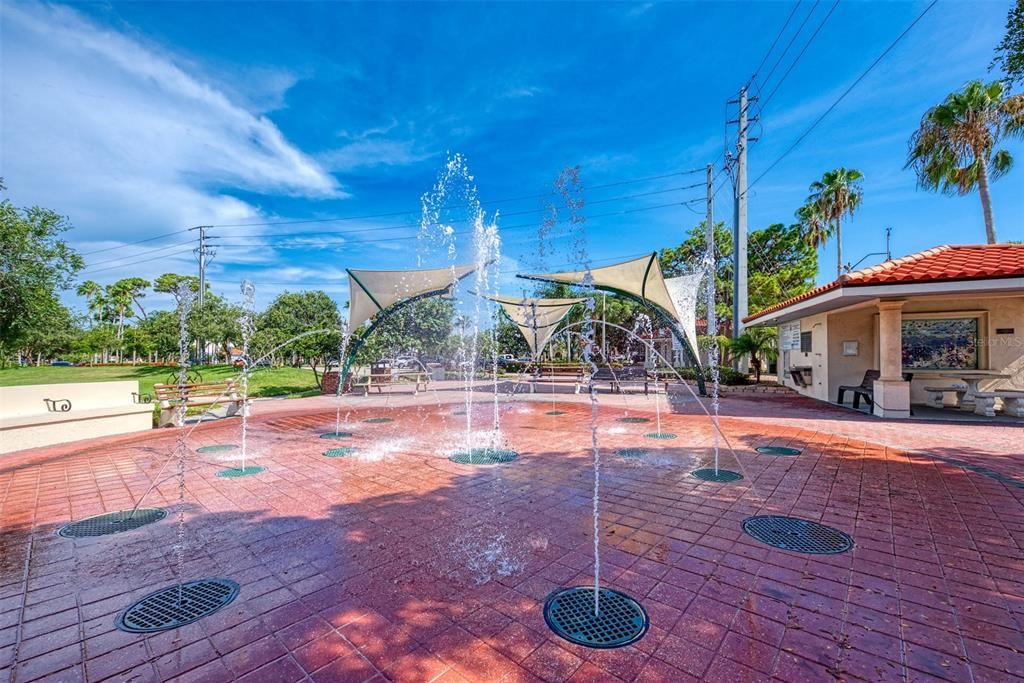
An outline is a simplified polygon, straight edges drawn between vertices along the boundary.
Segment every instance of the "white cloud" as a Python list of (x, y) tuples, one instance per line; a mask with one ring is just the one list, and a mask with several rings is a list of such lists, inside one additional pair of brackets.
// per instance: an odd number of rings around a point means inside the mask
[[(121, 33), (101, 27), (69, 7), (3, 3), (2, 114), (2, 173), (17, 204), (42, 204), (70, 215), (79, 239), (127, 241), (196, 224), (240, 221), (260, 214), (255, 207), (224, 192), (223, 188), (317, 198), (345, 196), (334, 179), (314, 160), (290, 143), (271, 121), (242, 107), (201, 77), (185, 71), (174, 58)], [(274, 89), (282, 94), (290, 84), (285, 76)]]
[(359, 169), (387, 166), (406, 166), (430, 158), (435, 153), (420, 148), (411, 140), (400, 140), (369, 137), (359, 139), (338, 148), (320, 154), (316, 157), (322, 165), (334, 172), (347, 172)]

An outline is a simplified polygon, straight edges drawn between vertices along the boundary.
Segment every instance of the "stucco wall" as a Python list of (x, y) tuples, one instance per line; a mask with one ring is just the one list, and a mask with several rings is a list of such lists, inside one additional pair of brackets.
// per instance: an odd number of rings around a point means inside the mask
[[(866, 370), (879, 368), (878, 348), (877, 309), (874, 305), (826, 314), (819, 314), (801, 319), (801, 332), (813, 332), (812, 353), (790, 351), (785, 365), (780, 361), (784, 383), (805, 395), (823, 400), (836, 401), (838, 385), (859, 385)], [(1024, 389), (1024, 296), (990, 297), (921, 297), (910, 299), (903, 308), (903, 315), (922, 313), (936, 314), (982, 312), (980, 369), (1001, 372), (1012, 375), (1011, 379), (981, 383), (981, 389), (1004, 388)], [(923, 403), (927, 397), (922, 387), (936, 385), (949, 386), (957, 381), (955, 375), (948, 372), (907, 369), (915, 373), (911, 387), (911, 403)], [(810, 366), (813, 370), (813, 385), (807, 388), (798, 387), (789, 376), (788, 369), (795, 366)], [(843, 341), (858, 341), (858, 356), (842, 356)], [(996, 334), (997, 329), (1013, 329), (1013, 334)]]

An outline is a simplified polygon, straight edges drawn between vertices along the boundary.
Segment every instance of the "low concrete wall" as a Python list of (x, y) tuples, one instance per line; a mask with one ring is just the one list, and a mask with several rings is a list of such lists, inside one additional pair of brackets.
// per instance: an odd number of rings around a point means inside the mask
[[(8, 387), (0, 387), (0, 453), (4, 453), (90, 438), (142, 431), (152, 428), (152, 404), (135, 404), (131, 392), (139, 393), (138, 381), (83, 383), (35, 385)], [(49, 412), (44, 399), (70, 402), (70, 410)]]

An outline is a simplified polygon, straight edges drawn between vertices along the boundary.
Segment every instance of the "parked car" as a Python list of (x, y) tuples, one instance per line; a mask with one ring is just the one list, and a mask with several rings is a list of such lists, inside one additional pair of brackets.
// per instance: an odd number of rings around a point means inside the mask
[[(269, 359), (262, 358), (254, 361), (250, 361), (251, 367), (256, 368), (264, 367), (268, 368), (273, 366)], [(247, 359), (239, 357), (232, 362), (235, 367), (245, 367)]]
[(50, 361), (50, 366), (57, 367), (71, 367), (72, 363), (68, 361), (60, 360)]

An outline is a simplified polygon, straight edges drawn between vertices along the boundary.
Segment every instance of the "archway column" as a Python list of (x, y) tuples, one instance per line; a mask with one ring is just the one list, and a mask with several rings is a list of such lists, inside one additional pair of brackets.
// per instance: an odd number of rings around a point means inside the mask
[(874, 415), (882, 417), (905, 418), (910, 417), (910, 383), (904, 380), (902, 368), (902, 310), (905, 300), (880, 300), (877, 305), (879, 313), (879, 350), (880, 378), (874, 382), (873, 409)]

